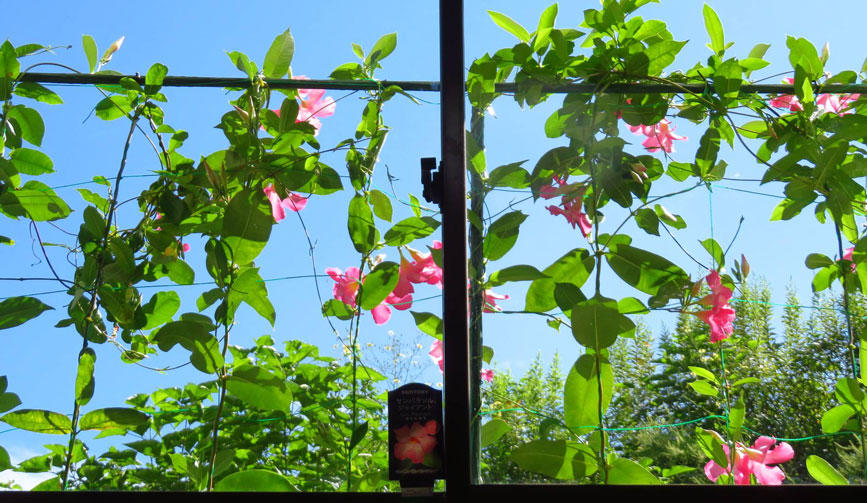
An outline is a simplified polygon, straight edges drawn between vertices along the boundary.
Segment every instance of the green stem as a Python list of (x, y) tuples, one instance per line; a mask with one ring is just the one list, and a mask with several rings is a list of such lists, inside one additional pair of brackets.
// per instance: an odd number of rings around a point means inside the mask
[[(851, 317), (849, 295), (846, 283), (847, 276), (851, 271), (849, 266), (840, 262), (841, 276), (843, 291), (844, 314), (846, 323), (848, 339), (848, 349), (852, 378), (857, 381), (859, 376), (857, 355), (855, 354), (856, 346), (856, 342)], [(867, 443), (865, 443), (864, 424), (864, 420), (863, 415), (860, 410), (856, 410), (857, 417), (859, 422), (859, 434), (862, 457), (864, 468), (863, 476), (867, 480)], [(835, 229), (838, 247), (839, 256), (842, 260), (843, 253), (842, 237), (839, 224), (835, 222)]]
[(725, 417), (726, 434), (729, 450), (728, 459), (730, 479), (729, 484), (735, 485), (734, 474), (736, 447), (731, 431), (730, 424), (730, 415), (729, 386), (727, 378), (727, 373), (725, 365), (725, 360), (723, 342), (719, 341), (718, 347), (721, 363), (721, 375), (723, 387), (722, 387)]
[[(228, 319), (224, 319), (224, 337), (222, 351), (222, 355), (224, 363), (221, 369), (219, 369), (217, 374), (218, 378), (219, 391), (220, 391), (217, 409), (212, 426), (212, 447), (209, 465), (208, 482), (208, 492), (213, 491), (215, 466), (218, 449), (220, 420), (224, 406), (226, 394), (227, 372), (227, 366), (225, 362), (228, 347), (230, 328)], [(231, 290), (231, 279), (226, 294), (228, 297), (228, 290)]]
[[(485, 273), (485, 263), (483, 249), (483, 230), (469, 225), (469, 246), (471, 273), (470, 284), (470, 322), (469, 329), (470, 351), (470, 412), (473, 419), (470, 431), (470, 472), (471, 480), (479, 482), (480, 445), (479, 412), (481, 408), (480, 391), (480, 375), (482, 363), (483, 315), (485, 299), (483, 284)], [(486, 193), (483, 181), (479, 173), (470, 170), (471, 181), (470, 196), (470, 210), (481, 219), (483, 213)], [(473, 107), (471, 114), (471, 135), (481, 149), (484, 149), (484, 108)]]
[[(594, 353), (597, 385), (597, 410), (599, 438), (599, 464), (601, 471), (603, 484), (608, 484), (609, 477), (606, 450), (606, 434), (604, 422), (604, 412), (603, 408), (604, 392), (602, 380), (600, 347), (597, 340)], [(599, 197), (595, 174), (595, 164), (591, 158), (588, 162), (590, 169), (590, 180), (593, 192), (593, 229), (594, 237), (592, 245), (596, 262), (595, 267), (595, 298), (601, 298), (601, 273), (603, 253), (598, 243), (599, 231), (599, 220), (597, 216), (597, 209), (599, 201)], [(594, 111), (593, 115), (595, 123), (596, 109), (597, 105), (594, 101)], [(588, 138), (588, 144), (593, 144), (593, 138)], [(593, 131), (594, 123), (589, 130)]]

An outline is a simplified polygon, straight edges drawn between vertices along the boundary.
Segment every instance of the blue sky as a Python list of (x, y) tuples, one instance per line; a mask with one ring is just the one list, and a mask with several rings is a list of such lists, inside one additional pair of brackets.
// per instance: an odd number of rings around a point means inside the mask
[[(368, 49), (383, 33), (398, 32), (397, 50), (383, 62), (380, 78), (399, 80), (439, 80), (437, 2), (386, 1), (367, 5), (337, 0), (319, 3), (203, 1), (105, 4), (93, 1), (34, 3), (17, 2), (4, 7), (6, 37), (16, 45), (32, 42), (71, 47), (33, 61), (54, 61), (86, 70), (86, 60), (81, 49), (81, 34), (93, 35), (101, 52), (122, 34), (126, 41), (107, 67), (127, 74), (144, 73), (154, 61), (168, 65), (170, 75), (240, 76), (224, 53), (237, 50), (260, 62), (275, 35), (290, 27), (296, 41), (293, 74), (325, 79), (336, 66), (354, 59), (351, 42)], [(665, 204), (671, 211), (683, 215), (690, 227), (677, 236), (694, 255), (705, 258), (697, 241), (714, 235), (725, 247), (742, 216), (746, 219), (728, 260), (746, 254), (756, 275), (764, 276), (773, 287), (776, 301), (782, 301), (785, 287), (791, 281), (804, 299), (809, 298), (811, 277), (802, 260), (811, 251), (835, 255), (833, 227), (818, 225), (808, 211), (790, 223), (767, 222), (776, 199), (730, 190), (738, 187), (779, 195), (781, 188), (733, 180), (718, 184), (711, 198), (703, 188)], [(753, 74), (756, 79), (789, 70), (785, 35), (805, 36), (818, 47), (829, 41), (831, 52), (828, 70), (860, 69), (864, 60), (862, 28), (858, 1), (832, 1), (834, 15), (822, 15), (815, 6), (799, 13), (791, 1), (737, 1), (710, 1), (722, 20), (727, 40), (736, 40), (729, 53), (743, 58), (757, 42), (772, 44), (766, 56), (772, 65)], [(65, 294), (40, 297), (56, 309), (26, 325), (0, 333), (5, 348), (0, 354), (0, 373), (9, 375), (10, 391), (20, 394), (24, 407), (70, 412), (80, 339), (71, 331), (51, 328), (64, 315)], [(127, 127), (122, 120), (106, 123), (89, 114), (101, 97), (94, 89), (54, 86), (66, 104), (53, 107), (37, 104), (48, 126), (43, 148), (54, 160), (56, 173), (42, 180), (53, 186), (73, 184), (116, 172)], [(397, 97), (385, 108), (385, 121), (393, 128), (381, 157), (374, 185), (389, 193), (385, 170), (396, 176), (396, 195), (419, 194), (418, 158), (439, 155), (439, 96), (429, 92), (419, 106)], [(275, 328), (247, 312), (232, 342), (243, 346), (266, 332), (279, 341), (297, 338), (316, 343), (333, 355), (336, 340), (321, 317), (311, 278), (268, 283), (278, 315)], [(487, 164), (489, 168), (524, 159), (530, 169), (544, 152), (563, 143), (544, 137), (543, 122), (561, 101), (557, 96), (533, 110), (522, 110), (507, 96), (493, 103), (497, 116), (486, 121)], [(555, 333), (536, 316), (486, 315), (485, 342), (495, 348), (497, 368), (522, 373), (538, 351), (547, 359), (558, 350), (566, 367), (578, 356), (578, 345), (567, 332)], [(512, 204), (531, 214), (512, 253), (487, 267), (489, 271), (522, 262), (543, 268), (567, 250), (587, 244), (576, 229), (537, 206), (519, 202), (522, 194), (496, 193), (488, 203), (493, 212)], [(233, 97), (221, 89), (167, 89), (166, 122), (191, 134), (181, 152), (194, 159), (227, 146), (221, 132), (213, 128)], [(161, 374), (121, 363), (113, 346), (97, 347), (97, 389), (89, 408), (117, 405), (134, 393), (210, 378), (191, 369)], [(318, 274), (331, 265), (343, 269), (358, 262), (347, 236), (343, 212), (349, 193), (311, 200), (303, 215), (314, 241)], [(516, 42), (491, 22), (486, 12), (490, 8), (511, 16), (532, 31), (547, 2), (465, 1), (467, 67), (473, 58)], [(709, 56), (701, 13), (702, 1), (670, 0), (638, 11), (645, 19), (664, 19), (677, 40), (690, 40), (671, 69), (685, 69)], [(297, 219), (292, 215), (272, 230), (272, 239), (258, 263), (265, 279), (312, 273), (307, 244)], [(44, 276), (48, 273), (25, 223), (3, 219), (0, 228), (18, 244), (1, 249), (3, 276)], [(338, 102), (336, 115), (324, 120), (319, 138), (324, 148), (353, 135), (363, 104), (355, 94), (329, 91)], [(389, 331), (411, 337), (417, 332), (408, 313), (396, 313), (387, 325), (376, 326), (368, 319), (361, 340), (381, 347), (390, 343)], [(695, 277), (703, 273), (666, 238), (648, 236), (628, 226), (638, 245), (673, 259)], [(742, 148), (723, 149), (720, 156), (729, 163), (729, 178), (757, 178), (764, 171)], [(39, 452), (39, 445), (60, 440), (18, 431), (0, 434), (0, 444), (14, 452)], [(146, 141), (134, 139), (127, 173), (145, 175), (159, 166)], [(675, 160), (691, 162), (702, 130), (676, 119), (677, 132), (690, 138), (676, 144)], [(560, 2), (557, 27), (577, 28), (590, 2)], [(57, 289), (56, 283), (0, 283), (0, 297)], [(522, 309), (524, 286), (512, 284), (498, 289), (512, 297), (500, 304), (506, 309)], [(209, 279), (202, 266), (204, 243), (193, 239), (189, 258), (200, 280)], [(195, 311), (195, 299), (205, 287), (178, 287), (183, 311)], [(152, 357), (147, 364), (166, 367), (186, 361), (186, 355), (177, 351)], [(429, 363), (424, 350), (419, 359), (422, 381), (440, 382), (439, 371)], [(150, 180), (132, 177), (124, 182), (122, 199), (134, 197)], [(51, 257), (63, 276), (72, 275), (63, 248), (51, 247)], [(612, 298), (635, 294), (607, 276), (603, 293)], [(71, 243), (65, 234), (45, 224), (39, 226), (45, 241)], [(57, 190), (78, 211), (85, 207), (73, 186)], [(655, 315), (646, 321), (654, 329), (673, 324), (673, 316)], [(416, 302), (414, 310), (440, 312), (439, 299)], [(58, 225), (70, 231), (78, 228), (80, 211)], [(344, 169), (341, 154), (322, 159), (340, 171)], [(430, 286), (418, 289), (417, 298), (439, 295), (440, 291)], [(638, 154), (642, 138), (623, 133)], [(611, 207), (607, 211), (612, 226), (624, 215)], [(331, 279), (319, 281), (325, 297), (330, 297)], [(406, 207), (395, 205), (398, 219), (411, 215)], [(133, 218), (133, 204), (121, 210), (121, 218)], [(662, 183), (652, 193), (663, 193), (674, 185)], [(396, 250), (388, 250), (389, 259), (397, 260)], [(713, 225), (707, 211), (712, 201)], [(415, 244), (422, 249), (430, 239)]]

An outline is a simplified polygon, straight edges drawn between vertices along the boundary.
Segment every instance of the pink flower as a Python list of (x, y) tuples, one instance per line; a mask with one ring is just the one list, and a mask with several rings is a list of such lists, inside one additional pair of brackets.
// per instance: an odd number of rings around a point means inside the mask
[(592, 229), (592, 223), (584, 212), (582, 212), (583, 196), (586, 191), (586, 186), (579, 183), (567, 184), (565, 177), (559, 177), (555, 176), (552, 181), (558, 183), (558, 188), (551, 185), (543, 186), (540, 190), (540, 197), (548, 200), (561, 195), (561, 201), (559, 206), (551, 205), (545, 208), (553, 215), (563, 215), (574, 229), (577, 224), (585, 238), (589, 235)]
[(349, 267), (344, 274), (339, 268), (328, 268), (324, 271), (336, 282), (333, 288), (333, 297), (343, 302), (353, 308), (356, 308), (356, 298), (362, 279), (358, 267)]
[(494, 377), (494, 371), (491, 369), (482, 369), (481, 374), (481, 379), (487, 382), (492, 382)]
[(305, 207), (308, 199), (290, 191), (289, 197), (282, 200), (274, 189), (272, 184), (263, 189), (271, 205), (272, 213), (275, 222), (279, 222), (284, 219), (286, 215), (284, 208), (288, 209), (295, 212), (301, 211)]
[[(760, 436), (750, 449), (739, 442), (735, 444), (734, 467), (734, 480), (737, 485), (749, 485), (751, 480), (750, 474), (754, 475), (758, 483), (762, 485), (780, 485), (785, 476), (780, 468), (767, 466), (785, 462), (791, 460), (794, 455), (794, 450), (788, 443), (782, 442), (775, 448), (770, 448), (776, 443), (772, 437)], [(707, 478), (715, 482), (722, 473), (731, 473), (731, 466), (724, 468), (712, 460), (705, 465), (704, 470)], [(729, 449), (728, 445), (722, 445), (725, 452), (729, 457)]]
[(735, 312), (728, 302), (731, 298), (733, 292), (728, 288), (722, 285), (718, 271), (713, 271), (705, 277), (712, 292), (699, 301), (700, 304), (712, 306), (710, 310), (701, 311), (694, 314), (707, 323), (711, 328), (710, 342), (718, 342), (728, 337), (733, 331), (732, 323), (735, 317)]
[(431, 358), (439, 367), (442, 373), (444, 370), (444, 359), (443, 342), (440, 340), (434, 340), (431, 346), (429, 354)]
[(660, 148), (665, 152), (670, 153), (675, 151), (672, 142), (674, 140), (685, 140), (688, 138), (673, 133), (673, 128), (670, 126), (671, 122), (663, 118), (660, 122), (652, 126), (643, 125), (637, 126), (628, 126), (633, 133), (643, 135), (647, 137), (642, 144), (649, 152), (657, 152)]
[(860, 98), (860, 94), (847, 94), (843, 95), (835, 94), (821, 94), (817, 97), (816, 102), (819, 108), (825, 112), (830, 113), (834, 113), (840, 116), (851, 114), (855, 112), (854, 108), (850, 108), (851, 105)]
[[(407, 268), (406, 273), (406, 277), (410, 283), (425, 283), (434, 285), (441, 289), (443, 284), (443, 275), (442, 270), (435, 262), (431, 253), (422, 253), (407, 247), (414, 260), (413, 262), (403, 261), (401, 265), (403, 267), (405, 262)], [(439, 241), (433, 241), (432, 249), (441, 249), (443, 244)]]
[(435, 420), (430, 420), (423, 425), (419, 422), (415, 422), (410, 426), (405, 425), (395, 430), (396, 442), (394, 449), (394, 454), (398, 460), (408, 459), (414, 464), (422, 464), (424, 460), (425, 455), (433, 451), (436, 445), (437, 424)]
[[(333, 115), (336, 108), (336, 102), (330, 97), (324, 97), (325, 89), (298, 89), (298, 93), (300, 101), (300, 106), (298, 116), (295, 122), (301, 122), (305, 121), (313, 126), (315, 130), (315, 134), (317, 134), (322, 125), (319, 119)], [(300, 75), (292, 78), (297, 79), (310, 80), (306, 76)], [(279, 109), (277, 113), (279, 117)]]
[(851, 266), (851, 271), (854, 272), (856, 271), (857, 267), (853, 260), (853, 257), (854, 247), (850, 247), (845, 250), (842, 259), (852, 262)]
[(189, 244), (187, 243), (183, 243), (182, 245), (182, 249), (184, 253), (189, 252), (191, 248)]
[(482, 312), (490, 313), (503, 311), (501, 310), (503, 309), (496, 304), (496, 300), (507, 299), (510, 297), (504, 294), (498, 294), (490, 290), (485, 290), (484, 294), (485, 296), (485, 304)]
[[(781, 95), (770, 100), (770, 105), (776, 108), (786, 108), (792, 111), (803, 111), (803, 107), (796, 95)], [(794, 84), (794, 77), (783, 78), (783, 83)]]

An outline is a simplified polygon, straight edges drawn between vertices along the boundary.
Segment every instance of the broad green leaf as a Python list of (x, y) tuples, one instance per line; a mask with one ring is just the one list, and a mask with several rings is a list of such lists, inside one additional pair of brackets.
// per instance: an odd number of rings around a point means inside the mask
[(86, 34), (82, 36), (82, 46), (86, 56), (88, 62), (89, 68), (89, 73), (93, 73), (96, 67), (97, 63), (97, 46), (92, 36)]
[(512, 427), (501, 419), (495, 418), (482, 425), (480, 434), (481, 440), (480, 439), (481, 448), (484, 448), (498, 441), (505, 434), (512, 430)]
[(164, 65), (160, 63), (154, 63), (147, 71), (145, 81), (145, 92), (149, 94), (153, 94), (158, 92), (168, 72), (168, 68)]
[(35, 110), (22, 105), (16, 105), (8, 109), (7, 120), (13, 120), (17, 126), (16, 133), (21, 139), (30, 143), (36, 146), (40, 146), (44, 135), (45, 128), (44, 123), (39, 113)]
[(653, 76), (658, 75), (669, 65), (674, 62), (676, 56), (687, 41), (680, 42), (672, 40), (665, 40), (653, 44), (648, 47), (645, 53), (649, 61), (647, 73)]
[(711, 381), (717, 384), (718, 381), (716, 377), (713, 373), (706, 369), (701, 367), (693, 366), (688, 366), (689, 370), (693, 373), (699, 377), (701, 377)]
[(715, 128), (708, 128), (701, 137), (699, 147), (696, 153), (695, 162), (698, 167), (702, 177), (706, 177), (714, 166), (716, 162), (720, 144), (721, 137), (719, 131)]
[(851, 378), (842, 378), (836, 383), (835, 394), (836, 398), (842, 403), (847, 403), (858, 408), (864, 399), (865, 395), (857, 379)]
[(125, 95), (114, 95), (105, 98), (98, 103), (94, 110), (95, 115), (101, 119), (108, 121), (114, 120), (125, 116), (132, 111), (130, 99)]
[(517, 37), (520, 41), (529, 43), (531, 38), (529, 32), (521, 25), (509, 17), (501, 13), (489, 10), (488, 13), (495, 24), (496, 24), (506, 31)]
[(586, 347), (598, 350), (609, 346), (614, 343), (618, 335), (630, 336), (634, 333), (635, 325), (629, 318), (620, 313), (616, 301), (602, 297), (593, 297), (577, 304), (572, 309), (571, 318), (573, 335), (578, 342)]
[(821, 268), (835, 264), (830, 258), (825, 255), (818, 253), (812, 253), (807, 256), (805, 262), (806, 268), (813, 269)]
[(79, 422), (79, 429), (84, 430), (132, 429), (145, 423), (149, 420), (149, 416), (142, 412), (132, 408), (127, 408), (113, 407), (94, 410), (87, 413), (82, 416)]
[(588, 278), (595, 264), (595, 258), (591, 256), (587, 250), (577, 248), (568, 252), (541, 272), (548, 278), (541, 278), (533, 281), (527, 290), (525, 311), (544, 312), (553, 309), (557, 306), (554, 296), (554, 291), (556, 283), (570, 283), (580, 288)]
[(18, 61), (16, 51), (13, 45), (7, 40), (0, 44), (0, 100), (7, 100), (11, 98), (11, 94), (13, 87), (13, 80), (17, 79), (20, 71), (20, 65)]
[(180, 298), (176, 292), (169, 290), (158, 292), (152, 296), (146, 304), (142, 305), (142, 309), (147, 319), (146, 325), (141, 329), (150, 330), (170, 321), (180, 307)]
[(13, 297), (0, 302), (0, 330), (9, 328), (20, 325), (25, 322), (38, 316), (44, 311), (53, 309), (34, 297), (19, 296), (21, 297)]
[(656, 204), (654, 207), (654, 211), (661, 221), (677, 229), (682, 229), (687, 227), (687, 226), (683, 218), (679, 215), (675, 215), (671, 213), (662, 205)]
[(11, 151), (10, 160), (19, 173), (35, 176), (54, 172), (52, 160), (45, 154), (39, 151), (26, 148), (19, 148)]
[(592, 474), (596, 469), (595, 456), (588, 446), (562, 440), (535, 440), (513, 448), (511, 455), (511, 460), (524, 470), (542, 474), (560, 480), (572, 480)]
[(518, 189), (525, 188), (530, 185), (530, 176), (528, 172), (520, 166), (527, 160), (524, 160), (506, 165), (500, 166), (491, 171), (486, 182), (492, 187), (508, 187)]
[(661, 288), (667, 284), (683, 282), (688, 280), (688, 275), (679, 267), (663, 257), (629, 245), (622, 244), (615, 247), (606, 256), (607, 261), (617, 275), (628, 284), (645, 293), (655, 295)]
[[(392, 228), (387, 231), (384, 237), (386, 244), (390, 246), (401, 246), (409, 243), (415, 240), (429, 236), (440, 226), (440, 223), (431, 217), (408, 217), (395, 224)], [(372, 224), (372, 215), (370, 221)]]
[(714, 10), (706, 4), (703, 7), (703, 14), (705, 26), (708, 34), (709, 34), (711, 42), (709, 46), (711, 50), (718, 54), (723, 52), (725, 49), (724, 34), (722, 25), (719, 18)]
[(745, 416), (745, 404), (742, 392), (737, 401), (730, 411), (729, 418), (729, 425), (733, 439), (736, 441), (741, 441), (742, 428)]
[[(600, 380), (597, 375), (596, 355), (588, 353), (580, 356), (571, 369), (567, 377), (564, 390), (564, 420), (566, 425), (577, 434), (588, 433), (599, 426), (599, 418), (598, 411), (600, 402), (599, 391), (599, 384)], [(602, 404), (601, 408), (603, 416), (611, 401), (614, 385), (614, 378), (612, 368), (607, 358), (601, 354), (599, 356), (601, 372)]]
[(21, 404), (20, 398), (16, 393), (6, 392), (0, 391), (0, 413), (8, 411), (16, 407)]
[(245, 365), (235, 369), (227, 383), (228, 391), (242, 400), (248, 405), (263, 410), (275, 410), (291, 413), (292, 395), (287, 387), (283, 378), (261, 367), (250, 365)]
[(608, 466), (608, 483), (614, 485), (652, 485), (661, 484), (661, 481), (641, 465), (629, 459), (623, 458), (617, 458)]
[(388, 196), (379, 190), (371, 190), (369, 193), (370, 200), (373, 207), (373, 211), (376, 216), (386, 221), (391, 222), (392, 220), (393, 211), (391, 202)]
[(829, 463), (824, 459), (815, 455), (809, 455), (806, 460), (806, 466), (809, 473), (815, 480), (824, 485), (848, 485), (849, 483), (847, 479)]
[(342, 320), (349, 320), (355, 315), (355, 311), (348, 305), (338, 299), (329, 299), (323, 304), (322, 308), (323, 316), (334, 316)]
[(288, 478), (275, 472), (262, 469), (253, 469), (234, 473), (223, 478), (214, 486), (214, 490), (218, 492), (293, 492), (297, 490)]
[(75, 387), (76, 399), (79, 405), (84, 406), (89, 402), (93, 395), (95, 387), (94, 370), (96, 355), (93, 349), (88, 347), (80, 351)]
[(0, 445), (0, 472), (13, 468), (8, 452)]
[(636, 211), (634, 216), (637, 226), (649, 234), (659, 236), (659, 218), (654, 211), (648, 208), (643, 208)]
[(484, 256), (490, 261), (498, 260), (504, 256), (514, 245), (518, 238), (520, 224), (526, 220), (527, 216), (520, 211), (513, 211), (503, 215), (490, 225), (484, 239)]
[(20, 82), (15, 88), (14, 92), (16, 95), (36, 100), (43, 103), (55, 105), (56, 104), (62, 104), (63, 102), (60, 96), (53, 91), (35, 82)]
[(533, 266), (521, 264), (504, 268), (491, 274), (488, 283), (492, 286), (499, 286), (507, 282), (528, 281), (532, 281), (546, 277), (546, 275), (539, 271)]
[(696, 426), (696, 434), (699, 446), (705, 454), (720, 466), (728, 466), (727, 456), (723, 448), (721, 437), (715, 432), (711, 430), (706, 430)]
[(364, 438), (368, 431), (369, 427), (369, 422), (364, 422), (359, 424), (353, 432), (350, 440), (349, 449), (351, 450), (361, 442)]
[(492, 348), (488, 346), (484, 345), (483, 344), (482, 351), (482, 358), (483, 362), (487, 363), (491, 363), (491, 361), (494, 355), (494, 352)]
[[(378, 232), (375, 225), (371, 208), (362, 196), (357, 195), (349, 202), (348, 217), (348, 222), (347, 224), (350, 237), (355, 248), (359, 253), (366, 254), (372, 250), (378, 241)], [(388, 232), (385, 239), (388, 241)]]
[(702, 247), (709, 253), (714, 262), (714, 266), (717, 267), (723, 266), (725, 263), (725, 259), (724, 252), (721, 246), (717, 241), (712, 238), (709, 238), (702, 241), (701, 242)]
[(275, 38), (267, 52), (263, 64), (263, 72), (266, 78), (277, 79), (284, 77), (288, 73), (294, 54), (295, 44), (294, 39), (289, 29)]
[(425, 312), (418, 312), (410, 311), (410, 313), (413, 317), (417, 327), (423, 332), (437, 339), (442, 340), (443, 332), (443, 323), (441, 318), (431, 313)]
[(535, 36), (533, 47), (533, 51), (538, 51), (547, 46), (550, 39), (550, 34), (554, 26), (554, 25), (558, 11), (558, 6), (556, 3), (546, 8), (543, 12), (540, 17)]
[(376, 42), (364, 60), (365, 65), (369, 67), (375, 67), (378, 63), (380, 61), (384, 59), (394, 51), (397, 41), (397, 33), (391, 33), (383, 36)]
[(5, 414), (0, 420), (16, 428), (39, 433), (54, 434), (68, 434), (72, 428), (72, 423), (70, 418), (60, 413), (43, 410), (29, 409), (22, 409)]
[(233, 317), (241, 302), (246, 303), (265, 319), (273, 326), (275, 321), (276, 315), (275, 310), (268, 297), (267, 287), (258, 272), (259, 268), (244, 268), (232, 284), (228, 294), (228, 312), (229, 316)]
[(244, 265), (253, 261), (263, 250), (270, 236), (272, 226), (274, 222), (267, 200), (262, 192), (247, 189), (236, 194), (229, 203), (223, 221), (221, 234), (225, 243), (231, 248), (232, 254), (231, 259), (235, 264)]
[(724, 62), (717, 67), (713, 75), (714, 90), (722, 97), (732, 99), (738, 97), (739, 92), (742, 81), (743, 70), (740, 63), (734, 57)]
[(44, 492), (54, 492), (61, 491), (61, 481), (59, 476), (57, 477), (53, 477), (43, 481), (31, 488), (30, 491), (35, 493)]
[(0, 235), (0, 244), (3, 244), (11, 246), (15, 244), (14, 240), (6, 236)]
[(824, 413), (821, 419), (821, 428), (824, 433), (834, 433), (840, 431), (842, 428), (851, 417), (856, 414), (856, 410), (849, 404), (842, 404), (832, 408)]
[(188, 320), (182, 320), (169, 323), (160, 328), (153, 339), (162, 351), (169, 351), (178, 343), (190, 352), (190, 360), (194, 367), (205, 373), (213, 373), (224, 365), (224, 360), (220, 352), (217, 339), (204, 324)]
[(361, 294), (361, 308), (367, 310), (371, 310), (381, 303), (394, 289), (398, 282), (399, 276), (399, 264), (389, 261), (385, 261), (377, 265), (363, 280)]
[(708, 396), (716, 396), (719, 394), (719, 390), (710, 383), (710, 382), (702, 380), (691, 382), (687, 384), (694, 389), (697, 393)]

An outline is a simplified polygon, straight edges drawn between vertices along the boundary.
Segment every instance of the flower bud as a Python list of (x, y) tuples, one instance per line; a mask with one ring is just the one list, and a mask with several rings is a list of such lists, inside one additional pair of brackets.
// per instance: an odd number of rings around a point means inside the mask
[(742, 253), (741, 260), (741, 268), (742, 274), (745, 280), (748, 276), (750, 271), (750, 265), (744, 255)]
[(100, 61), (101, 64), (104, 64), (110, 61), (114, 53), (120, 49), (124, 41), (125, 36), (121, 36), (120, 38), (113, 42), (105, 52), (102, 57)]

